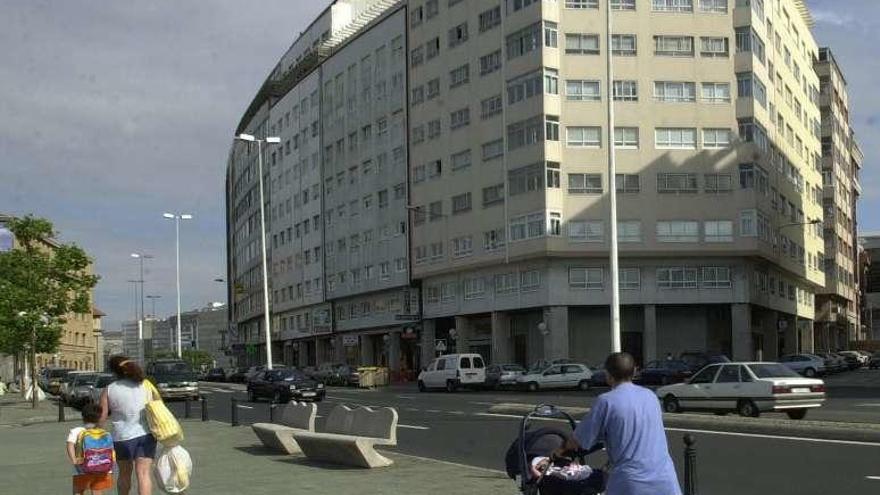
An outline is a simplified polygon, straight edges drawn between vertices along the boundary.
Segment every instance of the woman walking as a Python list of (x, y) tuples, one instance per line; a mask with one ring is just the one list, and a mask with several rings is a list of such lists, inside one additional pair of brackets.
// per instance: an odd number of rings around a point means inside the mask
[(136, 362), (124, 356), (116, 356), (110, 359), (109, 366), (118, 379), (105, 388), (100, 399), (100, 405), (102, 410), (101, 425), (110, 417), (112, 427), (112, 433), (119, 471), (117, 483), (118, 495), (130, 495), (132, 470), (137, 474), (138, 495), (151, 495), (152, 488), (151, 471), (157, 443), (150, 431), (145, 415), (145, 408), (150, 392), (144, 383), (144, 372)]

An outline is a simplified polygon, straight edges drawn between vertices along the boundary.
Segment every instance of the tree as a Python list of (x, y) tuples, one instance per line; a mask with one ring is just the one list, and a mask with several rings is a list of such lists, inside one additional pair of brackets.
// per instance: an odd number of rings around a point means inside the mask
[(57, 351), (62, 328), (70, 314), (91, 313), (91, 290), (97, 283), (98, 277), (88, 272), (91, 261), (84, 251), (74, 244), (65, 244), (52, 240), (55, 235), (51, 221), (29, 215), (22, 218), (13, 218), (6, 223), (17, 242), (17, 246), (7, 252), (0, 252), (0, 352), (15, 355), (29, 354), (31, 363), (31, 376), (34, 383), (35, 357), (36, 353), (53, 353)]
[(198, 350), (182, 350), (182, 358), (191, 365), (193, 370), (199, 370), (203, 366), (211, 366), (214, 360), (212, 355), (206, 351)]

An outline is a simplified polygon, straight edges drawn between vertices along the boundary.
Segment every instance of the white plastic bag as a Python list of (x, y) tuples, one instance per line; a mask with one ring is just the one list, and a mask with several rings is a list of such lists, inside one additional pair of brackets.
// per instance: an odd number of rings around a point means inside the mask
[(189, 486), (193, 468), (191, 458), (189, 454), (184, 448), (179, 445), (174, 446), (170, 448), (164, 448), (160, 445), (158, 448), (159, 451), (155, 463), (154, 476), (159, 487), (167, 493), (172, 494), (183, 493)]
[(36, 390), (37, 396), (37, 402), (46, 400), (46, 396), (44, 392), (38, 387), (28, 387), (26, 391), (24, 401), (28, 401), (32, 400), (32, 394), (34, 390)]

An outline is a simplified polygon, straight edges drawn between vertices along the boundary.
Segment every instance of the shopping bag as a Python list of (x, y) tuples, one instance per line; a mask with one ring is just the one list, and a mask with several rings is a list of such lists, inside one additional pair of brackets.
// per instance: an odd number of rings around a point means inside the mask
[(177, 445), (169, 448), (160, 447), (155, 463), (154, 472), (154, 476), (159, 487), (167, 493), (172, 494), (182, 493), (189, 487), (193, 468), (191, 458), (189, 454), (182, 446)]
[(151, 432), (158, 442), (167, 447), (176, 445), (183, 440), (183, 434), (182, 429), (178, 421), (162, 400), (160, 395), (151, 382), (144, 380), (144, 384), (147, 391), (147, 401), (145, 407), (145, 415)]

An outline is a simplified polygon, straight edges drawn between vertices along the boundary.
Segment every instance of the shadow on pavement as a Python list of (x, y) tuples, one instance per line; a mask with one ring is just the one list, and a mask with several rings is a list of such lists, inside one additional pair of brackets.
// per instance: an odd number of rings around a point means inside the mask
[(274, 456), (278, 454), (267, 448), (261, 445), (253, 445), (251, 446), (235, 446), (234, 449), (250, 455), (257, 456)]

